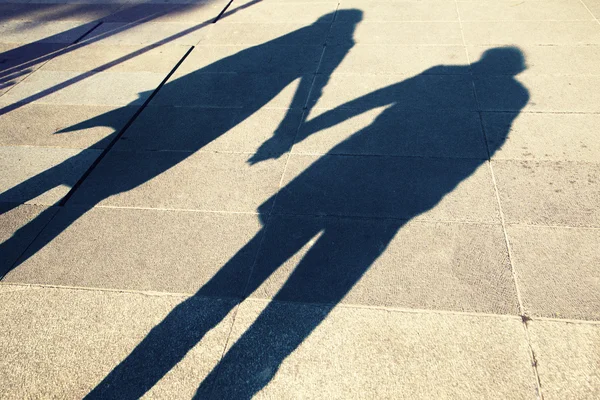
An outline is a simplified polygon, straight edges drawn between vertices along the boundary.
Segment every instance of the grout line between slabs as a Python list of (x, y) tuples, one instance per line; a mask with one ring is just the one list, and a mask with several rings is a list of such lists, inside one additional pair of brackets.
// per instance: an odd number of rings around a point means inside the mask
[(489, 148), (489, 144), (485, 128), (483, 121), (481, 107), (475, 84), (474, 76), (472, 72), (471, 63), (469, 56), (458, 5), (458, 0), (454, 0), (462, 38), (463, 44), (469, 65), (472, 89), (477, 107), (481, 129), (488, 154), (488, 158), (487, 162), (491, 176), (499, 213), (510, 267), (512, 275), (520, 313), (522, 322), (522, 327), (528, 348), (529, 357), (536, 385), (537, 397), (542, 400), (544, 399), (541, 384), (536, 356), (533, 347), (527, 324), (530, 319), (525, 313), (512, 255), (499, 193), (491, 161), (492, 155)]
[[(508, 22), (514, 22), (518, 23), (523, 22), (559, 22), (563, 23), (576, 22), (594, 22), (595, 18), (593, 17), (586, 19), (579, 18), (569, 19), (550, 19), (546, 18), (536, 19), (471, 19), (463, 20), (463, 22), (472, 23)], [(370, 19), (362, 21), (367, 24), (377, 24), (381, 23), (388, 24), (397, 24), (408, 23), (412, 24), (419, 23), (427, 23), (450, 24), (456, 23), (457, 19)], [(292, 24), (302, 24), (303, 22), (270, 21), (260, 21), (255, 24), (271, 25)], [(238, 25), (254, 23), (255, 22), (248, 22), (228, 21), (227, 25)], [(182, 22), (165, 22), (167, 23), (182, 24), (186, 22), (180, 21)], [(154, 22), (158, 24), (162, 22)]]
[[(305, 157), (335, 157), (358, 158), (377, 158), (400, 159), (426, 159), (456, 161), (486, 161), (490, 160), (488, 157), (464, 156), (426, 155), (396, 154), (374, 153), (331, 152), (305, 151), (285, 151), (292, 156)], [(114, 153), (142, 154), (150, 154), (160, 153), (164, 154), (173, 153), (177, 154), (181, 153), (191, 155), (199, 154), (228, 155), (234, 156), (239, 155), (247, 156), (256, 154), (256, 151), (210, 150), (200, 149), (196, 151), (189, 150), (167, 149), (126, 149), (122, 148), (113, 150)], [(494, 163), (504, 163), (519, 162), (543, 164), (567, 164), (597, 166), (600, 161), (577, 159), (530, 158), (519, 158), (515, 157), (507, 158), (492, 158), (490, 159)], [(40, 149), (51, 150), (58, 150), (101, 153), (105, 148), (88, 148), (39, 144), (0, 144), (0, 148)]]
[[(304, 218), (323, 218), (365, 221), (403, 221), (422, 224), (449, 224), (468, 225), (491, 226), (501, 226), (501, 222), (476, 220), (453, 220), (449, 219), (405, 218), (394, 216), (360, 215), (352, 214), (323, 214), (295, 213), (281, 212), (272, 212), (273, 216), (281, 217)], [(158, 207), (101, 205), (94, 205), (93, 209), (150, 211), (157, 211), (190, 213), (207, 214), (236, 215), (257, 216), (261, 214), (256, 211), (243, 211), (180, 208)], [(518, 223), (506, 223), (506, 226), (515, 227), (524, 227), (538, 229), (559, 229), (590, 230), (595, 231), (600, 230), (600, 226), (591, 226), (549, 225), (525, 223)], [(24, 203), (1, 201), (2, 204), (15, 204), (23, 206), (66, 209), (85, 208), (86, 204), (69, 204), (64, 207), (60, 207), (56, 205), (41, 204), (28, 202)]]
[(589, 8), (585, 3), (583, 0), (579, 0), (579, 1), (583, 6), (589, 13), (596, 22), (600, 25), (600, 21)]
[[(140, 295), (150, 297), (174, 297), (187, 298), (195, 296), (189, 293), (167, 292), (148, 291), (131, 289), (118, 289), (95, 287), (88, 287), (32, 283), (2, 282), (0, 286), (7, 287), (11, 286), (21, 288), (21, 290), (34, 289), (49, 289), (79, 291), (102, 292), (108, 293)], [(449, 315), (479, 317), (496, 318), (507, 318), (517, 320), (523, 320), (519, 315), (511, 314), (499, 314), (479, 312), (450, 310), (409, 308), (390, 306), (381, 306), (364, 304), (348, 303), (340, 303), (335, 307), (345, 308), (378, 310), (399, 313), (443, 315)], [(539, 316), (531, 318), (530, 321), (538, 321), (600, 326), (600, 320), (589, 320), (565, 319)], [(328, 306), (328, 304), (316, 303), (297, 302), (254, 297), (248, 297), (242, 301), (261, 303), (269, 303), (273, 302), (284, 304), (307, 306), (316, 307)], [(212, 299), (216, 301), (236, 301), (241, 304), (240, 298), (231, 297), (202, 296), (203, 299)]]

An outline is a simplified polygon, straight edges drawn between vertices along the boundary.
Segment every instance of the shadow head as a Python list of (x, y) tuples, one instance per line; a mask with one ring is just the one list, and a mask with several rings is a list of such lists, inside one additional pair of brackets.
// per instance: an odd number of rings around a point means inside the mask
[(504, 75), (516, 75), (524, 71), (527, 67), (525, 62), (525, 58), (522, 52), (519, 48), (510, 46), (512, 47), (499, 47), (486, 50), (481, 57), (477, 64), (479, 64), (477, 70), (484, 73), (500, 73)]
[(524, 54), (518, 47), (498, 47), (489, 49), (483, 53), (479, 61), (472, 65), (476, 86), (480, 87), (479, 95), (485, 110), (487, 105), (507, 112), (490, 114), (486, 115), (486, 133), (489, 155), (496, 153), (504, 144), (508, 138), (515, 119), (528, 102), (530, 97), (528, 89), (514, 77), (527, 69)]

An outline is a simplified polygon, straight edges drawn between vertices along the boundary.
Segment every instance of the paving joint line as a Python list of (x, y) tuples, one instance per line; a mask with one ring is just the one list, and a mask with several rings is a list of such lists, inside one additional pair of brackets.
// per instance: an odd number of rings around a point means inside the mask
[(596, 22), (600, 25), (600, 21), (589, 8), (585, 3), (583, 0), (579, 0), (579, 1), (589, 13)]
[(482, 113), (498, 113), (521, 114), (548, 114), (555, 115), (553, 114), (562, 115), (600, 115), (600, 111), (591, 112), (581, 111), (542, 111), (526, 110), (522, 111), (512, 110), (483, 110)]
[(493, 159), (493, 163), (504, 162), (509, 162), (513, 161), (522, 162), (536, 163), (545, 164), (575, 164), (594, 165), (598, 165), (599, 162), (583, 160), (564, 160), (542, 159), (526, 159), (512, 158), (510, 159)]
[[(434, 72), (420, 73), (416, 72), (397, 72), (393, 73), (385, 72), (338, 72), (335, 74), (339, 76), (350, 77), (360, 76), (377, 77), (419, 77), (421, 78), (434, 76), (461, 77), (466, 77), (471, 74), (471, 75), (479, 77), (500, 77), (513, 76), (513, 74), (500, 72), (486, 73), (488, 72), (483, 73), (441, 72)], [(534, 77), (580, 77), (587, 78), (600, 76), (600, 73), (537, 73), (533, 74), (526, 74), (523, 76)], [(205, 74), (224, 74), (228, 72), (207, 72)], [(242, 72), (248, 74), (262, 74), (259, 72)], [(455, 46), (459, 48), (464, 46)]]
[(265, 303), (275, 302), (283, 304), (316, 307), (337, 307), (355, 309), (375, 310), (399, 313), (424, 314), (437, 315), (452, 315), (478, 317), (504, 318), (513, 319), (518, 321), (522, 318), (516, 314), (499, 314), (471, 311), (446, 310), (440, 309), (429, 309), (409, 308), (390, 306), (371, 305), (355, 303), (328, 303), (308, 302), (285, 300), (275, 300), (267, 298), (251, 297), (247, 297), (246, 301)]
[[(425, 159), (448, 160), (477, 160), (479, 161), (488, 160), (487, 157), (455, 156), (433, 155), (388, 154), (364, 153), (366, 154), (345, 152), (336, 153), (324, 152), (326, 153), (314, 152), (294, 152), (286, 151), (285, 153), (290, 155), (307, 157), (316, 156), (355, 158), (365, 157), (366, 158), (388, 158)], [(113, 152), (124, 153), (142, 154), (153, 153), (182, 153), (191, 155), (196, 154), (211, 154), (234, 155), (253, 155), (257, 154), (256, 152), (246, 151), (203, 150), (193, 151), (186, 150), (156, 149), (134, 149), (128, 150), (118, 149)], [(67, 148), (48, 146), (34, 146), (37, 147), (60, 149), (71, 149)], [(0, 146), (1, 147), (30, 147), (28, 146), (14, 145), (16, 146)], [(596, 164), (594, 162), (584, 161), (571, 161), (576, 162)], [(545, 161), (543, 160), (530, 160), (524, 159), (528, 161)], [(513, 159), (517, 161), (523, 161), (519, 159)], [(90, 149), (93, 150), (103, 150), (101, 149)], [(76, 148), (71, 148), (74, 150), (79, 150)], [(548, 161), (556, 161), (554, 160), (545, 160)], [(569, 160), (564, 161), (569, 163)], [(302, 122), (298, 128), (302, 125)]]
[(539, 224), (517, 223), (507, 223), (507, 226), (526, 227), (539, 228), (562, 229), (572, 229), (595, 230), (600, 230), (600, 226), (581, 226), (559, 225), (543, 225)]
[[(128, 210), (153, 211), (178, 212), (187, 212), (202, 213), (221, 214), (244, 215), (260, 215), (260, 213), (253, 211), (237, 211), (217, 210), (195, 209), (177, 208), (155, 207), (127, 206), (122, 206), (100, 205), (102, 204), (93, 206), (94, 209), (105, 209)], [(74, 209), (77, 208), (84, 208), (87, 206), (84, 204), (79, 204), (71, 205), (67, 204), (64, 208)]]
[[(447, 314), (464, 316), (483, 317), (521, 319), (520, 315), (512, 314), (499, 314), (468, 311), (460, 311), (454, 310), (406, 308), (390, 306), (382, 306), (353, 303), (327, 303), (295, 301), (247, 296), (241, 297), (213, 296), (201, 296), (191, 293), (149, 291), (130, 289), (108, 288), (88, 286), (89, 287), (50, 284), (7, 282), (0, 284), (0, 286), (13, 286), (25, 288), (48, 289), (110, 293), (140, 295), (150, 297), (175, 297), (188, 298), (195, 297), (204, 299), (236, 302), (238, 305), (246, 301), (264, 303), (268, 304), (273, 302), (283, 304), (316, 307), (329, 307), (333, 305), (337, 307), (359, 309), (369, 309), (403, 313), (428, 314)], [(580, 322), (588, 322), (584, 320)]]
[[(164, 297), (185, 298), (196, 297), (208, 300), (219, 301), (241, 302), (270, 303), (272, 302), (284, 304), (317, 307), (330, 306), (330, 303), (321, 303), (281, 300), (248, 296), (241, 301), (239, 297), (215, 296), (199, 296), (189, 293), (149, 291), (130, 289), (125, 289), (60, 285), (32, 283), (6, 282), (1, 282), (0, 286), (5, 287), (15, 287), (21, 290), (34, 289), (49, 289), (79, 291), (98, 292), (138, 295), (149, 297)], [(522, 320), (522, 317), (516, 314), (500, 314), (470, 311), (466, 311), (435, 309), (406, 308), (402, 307), (373, 305), (354, 303), (340, 303), (336, 305), (343, 308), (378, 310), (399, 313), (466, 316), (475, 317), (504, 318), (518, 320)], [(539, 321), (571, 324), (592, 325), (600, 325), (600, 320), (566, 319), (538, 316), (529, 319), (534, 322)]]
[[(306, 218), (321, 219), (325, 218), (334, 219), (360, 220), (367, 221), (399, 221), (429, 224), (454, 224), (471, 225), (494, 226), (500, 226), (500, 221), (495, 222), (471, 220), (452, 220), (438, 219), (406, 218), (391, 216), (375, 216), (348, 214), (316, 214), (288, 213), (284, 212), (270, 211), (268, 214), (279, 217), (287, 217)], [(126, 210), (149, 211), (180, 212), (185, 213), (236, 215), (258, 216), (262, 214), (255, 211), (238, 211), (216, 210), (175, 208), (153, 207), (125, 206), (96, 205), (94, 209)], [(84, 203), (79, 205), (67, 205), (63, 208), (75, 209), (76, 208), (86, 208)], [(589, 228), (592, 229), (600, 229), (600, 228)], [(539, 227), (545, 227), (540, 224)], [(24, 204), (27, 205), (35, 205), (33, 204)]]
[[(321, 152), (298, 151), (289, 153), (291, 156), (310, 157), (323, 156), (332, 157), (363, 158), (420, 159), (450, 160), (461, 161), (471, 160), (488, 161), (488, 157), (464, 156), (428, 155), (392, 154), (376, 153), (361, 153), (341, 152), (337, 153)], [(228, 155), (239, 155), (250, 156), (258, 153), (251, 151), (213, 150), (204, 150), (200, 149), (197, 151), (170, 149), (114, 149), (113, 153), (147, 154), (162, 153), (167, 154), (172, 153), (179, 154), (181, 153), (190, 155), (199, 154)], [(600, 164), (598, 161), (556, 158), (519, 158), (515, 157), (509, 158), (498, 158), (492, 157), (491, 161), (495, 163), (522, 162), (544, 164), (574, 164), (595, 166)], [(65, 150), (84, 151), (101, 152), (104, 148), (93, 148), (65, 147), (50, 145), (9, 144), (5, 145), (0, 145), (0, 148), (29, 148), (55, 150)]]
[(489, 142), (483, 120), (482, 116), (481, 103), (477, 94), (475, 83), (475, 78), (471, 66), (472, 64), (469, 57), (468, 50), (463, 30), (463, 27), (457, 0), (454, 0), (461, 33), (462, 40), (469, 65), (469, 71), (471, 78), (472, 89), (478, 112), (481, 130), (488, 154), (488, 158), (487, 162), (491, 176), (498, 208), (509, 263), (512, 275), (518, 303), (518, 307), (522, 322), (522, 327), (526, 341), (536, 386), (538, 399), (544, 400), (541, 382), (538, 369), (538, 363), (531, 339), (528, 329), (528, 321), (532, 319), (526, 315), (523, 304), (520, 289), (518, 284), (517, 273), (514, 264), (506, 227), (505, 219), (501, 204), (497, 183), (491, 162), (492, 156), (489, 146)]
[[(323, 218), (355, 220), (376, 221), (414, 221), (415, 223), (432, 224), (448, 224), (471, 225), (494, 226), (501, 226), (501, 222), (469, 220), (458, 220), (438, 219), (414, 218), (409, 219), (400, 217), (390, 216), (369, 216), (353, 214), (316, 214), (302, 213), (280, 212), (272, 212), (273, 216), (284, 217), (311, 218)], [(178, 212), (186, 213), (236, 215), (255, 216), (261, 215), (256, 211), (238, 211), (222, 210), (200, 209), (157, 207), (129, 206), (122, 206), (104, 205), (100, 204), (93, 207), (95, 209), (122, 210), (151, 211)], [(516, 222), (511, 223), (507, 222), (505, 226), (518, 227), (525, 227), (537, 229), (556, 229), (595, 230), (600, 230), (600, 226), (594, 226), (584, 225), (580, 226), (564, 225), (536, 224)], [(55, 205), (51, 205), (31, 203), (0, 202), (3, 204), (14, 204), (24, 206), (38, 206), (52, 208), (61, 208)], [(63, 208), (75, 209), (76, 208), (86, 208), (85, 204), (76, 204), (74, 205), (67, 205)]]

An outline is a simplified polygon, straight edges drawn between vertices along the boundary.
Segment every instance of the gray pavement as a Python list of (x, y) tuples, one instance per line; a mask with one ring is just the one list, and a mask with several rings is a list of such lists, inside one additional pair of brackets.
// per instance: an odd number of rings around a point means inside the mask
[(203, 398), (599, 399), (600, 393), (600, 0), (235, 0), (215, 24), (227, 1), (0, 0), (0, 398)]

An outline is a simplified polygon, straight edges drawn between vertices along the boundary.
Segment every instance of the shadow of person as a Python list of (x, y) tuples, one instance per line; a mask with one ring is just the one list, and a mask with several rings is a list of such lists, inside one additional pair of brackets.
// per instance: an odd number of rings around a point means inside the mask
[[(338, 144), (303, 170), (258, 209), (264, 228), (219, 270), (195, 295), (179, 305), (89, 394), (89, 398), (132, 398), (141, 396), (167, 372), (211, 329), (230, 311), (231, 307), (218, 306), (208, 311), (199, 311), (199, 299), (214, 293), (215, 289), (233, 281), (246, 252), (262, 241), (261, 249), (245, 291), (245, 298), (253, 293), (280, 267), (307, 245), (309, 249), (276, 294), (254, 322), (231, 347), (217, 365), (199, 386), (195, 397), (249, 399), (269, 383), (282, 363), (326, 317), (336, 304), (340, 302), (387, 247), (398, 231), (408, 221), (432, 209), (447, 195), (485, 163), (505, 141), (513, 118), (529, 101), (528, 91), (513, 77), (525, 69), (523, 56), (517, 48), (495, 48), (487, 51), (480, 60), (471, 66), (474, 70), (491, 71), (501, 63), (505, 74), (492, 81), (499, 87), (488, 87), (488, 94), (516, 113), (508, 115), (503, 133), (485, 141), (480, 127), (481, 121), (472, 87), (469, 66), (437, 66), (411, 78), (360, 97), (306, 122), (300, 131), (297, 142), (369, 110), (385, 107), (372, 123)], [(320, 304), (292, 313), (282, 304)], [(260, 151), (248, 161), (255, 163), (278, 155)]]
[[(216, 97), (224, 100), (223, 108), (228, 107), (232, 101), (238, 108), (224, 110), (225, 118), (210, 121), (209, 114), (198, 108), (192, 109), (196, 115), (188, 114), (186, 129), (176, 129), (170, 119), (166, 125), (161, 119), (164, 115), (154, 110), (145, 109), (147, 114), (156, 113), (162, 126), (150, 127), (155, 136), (142, 138), (145, 142), (186, 142), (186, 151), (171, 151), (160, 163), (151, 162), (146, 165), (130, 165), (123, 173), (113, 176), (103, 184), (92, 188), (82, 203), (70, 209), (67, 217), (53, 221), (52, 234), (36, 240), (15, 263), (0, 265), (0, 278), (25, 261), (96, 204), (115, 194), (128, 191), (148, 181), (181, 162), (198, 150), (232, 129), (263, 107), (294, 81), (300, 80), (288, 110), (276, 132), (288, 132), (288, 140), (276, 134), (267, 153), (282, 154), (290, 146), (289, 131), (296, 132), (299, 122), (297, 111), (305, 107), (309, 89), (318, 96), (321, 90), (318, 84), (313, 86), (313, 78), (323, 49), (317, 48), (313, 57), (298, 58), (293, 56), (298, 52), (298, 43), (307, 43), (307, 39), (324, 39), (333, 14), (326, 14), (312, 24), (270, 41), (241, 51), (174, 80), (162, 87), (155, 99), (163, 105), (180, 104), (186, 106), (190, 104), (203, 105), (202, 100), (210, 101)], [(82, 152), (0, 194), (0, 203), (5, 203), (2, 212), (6, 212), (24, 202), (35, 198), (52, 189), (62, 185), (73, 187), (76, 183), (73, 178), (72, 170), (78, 165), (89, 163), (89, 153)], [(341, 34), (347, 44), (318, 73), (327, 78), (354, 44), (352, 39), (355, 26), (362, 18), (362, 11), (350, 9), (339, 12), (346, 22)], [(130, 112), (127, 105), (65, 129), (60, 134), (92, 127), (107, 126), (119, 129), (126, 115)], [(47, 210), (38, 218), (17, 231), (13, 236), (0, 245), (0, 254), (7, 254), (20, 243), (27, 241), (31, 232), (30, 225), (35, 226), (39, 220), (46, 221), (55, 210)], [(247, 75), (232, 72), (241, 70), (253, 72), (275, 72), (271, 74), (254, 74), (265, 79), (256, 80), (246, 79)], [(276, 60), (271, 69), (266, 71), (268, 61)], [(142, 93), (141, 97), (146, 98), (149, 93)], [(325, 78), (320, 85), (327, 84)]]

